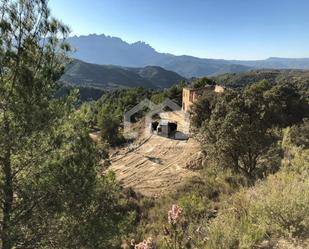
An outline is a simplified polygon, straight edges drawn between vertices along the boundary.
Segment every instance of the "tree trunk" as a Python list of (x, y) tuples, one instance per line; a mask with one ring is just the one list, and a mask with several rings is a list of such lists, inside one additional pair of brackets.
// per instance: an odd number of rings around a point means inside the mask
[[(3, 189), (3, 205), (2, 209), (3, 213), (2, 224), (1, 238), (2, 242), (2, 249), (10, 249), (12, 248), (11, 227), (11, 216), (13, 201), (13, 180), (11, 164), (11, 147), (9, 139), (8, 138), (6, 146), (3, 161), (3, 180), (4, 184)], [(4, 122), (4, 129), (7, 133), (5, 134), (9, 137), (9, 126), (8, 122)]]

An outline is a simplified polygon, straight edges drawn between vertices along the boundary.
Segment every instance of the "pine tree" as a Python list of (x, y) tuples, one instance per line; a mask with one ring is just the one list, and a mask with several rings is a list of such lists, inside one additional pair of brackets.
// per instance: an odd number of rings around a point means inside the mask
[(1, 0), (0, 5), (0, 194), (1, 209), (0, 214), (1, 227), (0, 245), (2, 249), (22, 248), (110, 248), (110, 244), (116, 244), (115, 237), (120, 236), (119, 224), (127, 219), (120, 218), (126, 214), (125, 205), (118, 187), (114, 182), (114, 176), (98, 176), (98, 154), (94, 145), (91, 141), (86, 124), (74, 109), (75, 96), (56, 98), (55, 92), (60, 88), (58, 81), (63, 72), (70, 46), (65, 42), (70, 29), (57, 20), (51, 17), (46, 0)]

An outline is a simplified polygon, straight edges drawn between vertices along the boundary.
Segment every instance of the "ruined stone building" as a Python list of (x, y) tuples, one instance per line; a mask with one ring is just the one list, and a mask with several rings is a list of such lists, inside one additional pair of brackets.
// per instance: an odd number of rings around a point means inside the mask
[(200, 88), (196, 88), (189, 86), (183, 88), (182, 101), (182, 110), (185, 112), (189, 112), (191, 107), (193, 103), (197, 101), (198, 98), (208, 91), (213, 91), (219, 93), (223, 92), (224, 90), (225, 89), (221, 86), (217, 85), (207, 85), (207, 86)]

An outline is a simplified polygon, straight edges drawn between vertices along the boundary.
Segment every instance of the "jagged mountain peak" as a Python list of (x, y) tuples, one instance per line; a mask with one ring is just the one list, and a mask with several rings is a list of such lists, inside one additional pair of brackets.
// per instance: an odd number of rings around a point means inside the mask
[(192, 77), (212, 76), (227, 73), (245, 72), (254, 69), (264, 68), (275, 69), (288, 68), (299, 69), (309, 69), (309, 59), (304, 58), (300, 59), (290, 59), (275, 57), (271, 57), (264, 60), (249, 60), (245, 61), (237, 60), (209, 59), (195, 57), (187, 55), (176, 56), (168, 53), (159, 53), (150, 45), (142, 41), (129, 43), (118, 37), (108, 36), (104, 34), (93, 34), (86, 36), (75, 36), (68, 39), (71, 44), (77, 51), (72, 56), (77, 59), (96, 64), (109, 64), (127, 67), (144, 67), (148, 65), (155, 66), (159, 66), (177, 73), (187, 78)]

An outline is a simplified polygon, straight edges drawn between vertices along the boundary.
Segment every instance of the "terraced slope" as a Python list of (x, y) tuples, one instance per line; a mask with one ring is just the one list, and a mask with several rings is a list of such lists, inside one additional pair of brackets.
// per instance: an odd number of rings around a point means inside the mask
[(117, 155), (112, 158), (112, 164), (111, 168), (116, 174), (116, 178), (124, 187), (131, 187), (136, 191), (147, 196), (159, 196), (163, 194), (174, 190), (177, 185), (182, 184), (185, 180), (194, 175), (195, 173), (185, 168), (185, 166), (187, 161), (198, 152), (199, 148), (198, 144), (191, 139), (187, 141), (174, 140), (154, 135), (151, 135), (142, 145), (127, 153)]
[[(125, 187), (131, 187), (136, 191), (146, 196), (160, 196), (168, 192), (175, 190), (175, 187), (185, 182), (189, 178), (196, 174), (186, 168), (186, 163), (196, 156), (200, 149), (199, 144), (192, 139), (180, 141), (181, 140), (175, 140), (155, 135), (150, 135), (146, 136), (130, 148), (118, 153), (111, 158), (112, 162), (111, 168), (116, 174), (117, 180)], [(178, 115), (170, 115), (165, 113), (164, 118), (180, 117)]]

